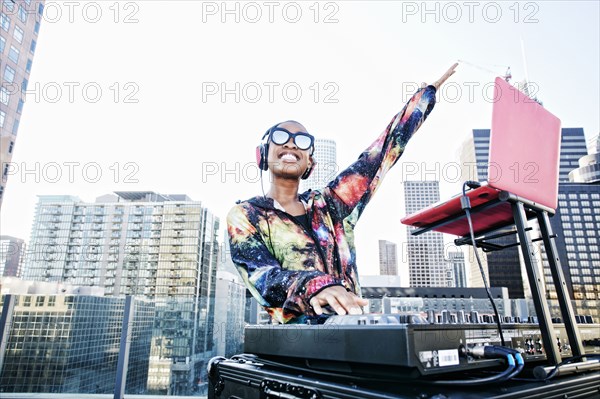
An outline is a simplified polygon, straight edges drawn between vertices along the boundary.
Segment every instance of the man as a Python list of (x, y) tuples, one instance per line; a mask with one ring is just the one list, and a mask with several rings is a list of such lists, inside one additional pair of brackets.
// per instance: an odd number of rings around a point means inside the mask
[(253, 296), (268, 312), (275, 323), (296, 323), (328, 313), (347, 314), (360, 314), (367, 301), (361, 298), (356, 261), (353, 230), (363, 210), (388, 170), (397, 162), (410, 138), (434, 108), (436, 91), (455, 71), (455, 63), (438, 81), (417, 91), (400, 112), (395, 116), (381, 135), (360, 156), (357, 161), (341, 173), (323, 189), (298, 194), (300, 179), (308, 177), (313, 166), (314, 139), (302, 124), (294, 121), (282, 122), (269, 129), (262, 138), (267, 140), (257, 150), (258, 165), (271, 173), (271, 187), (267, 194), (241, 202), (232, 208), (227, 217), (232, 259)]

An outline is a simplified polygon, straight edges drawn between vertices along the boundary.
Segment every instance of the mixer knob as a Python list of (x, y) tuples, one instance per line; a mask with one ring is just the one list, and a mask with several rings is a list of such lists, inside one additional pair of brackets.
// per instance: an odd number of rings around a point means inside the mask
[(449, 324), (450, 322), (450, 313), (448, 310), (444, 310), (441, 312), (442, 318), (442, 324)]
[(430, 324), (436, 324), (437, 322), (436, 315), (434, 311), (432, 310), (428, 310), (427, 313), (427, 319)]

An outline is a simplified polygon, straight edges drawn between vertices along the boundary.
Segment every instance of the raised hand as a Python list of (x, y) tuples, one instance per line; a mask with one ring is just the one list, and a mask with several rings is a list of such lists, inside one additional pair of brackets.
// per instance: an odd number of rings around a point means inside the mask
[(458, 65), (458, 63), (454, 63), (444, 74), (444, 75), (432, 84), (436, 89), (437, 90), (449, 77), (455, 73), (455, 69)]

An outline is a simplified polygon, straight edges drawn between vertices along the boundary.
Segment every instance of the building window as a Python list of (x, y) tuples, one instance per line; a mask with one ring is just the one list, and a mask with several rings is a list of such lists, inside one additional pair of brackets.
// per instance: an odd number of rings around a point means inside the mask
[(13, 83), (15, 75), (15, 70), (11, 67), (9, 65), (5, 65), (4, 76), (4, 80), (9, 83)]
[(16, 64), (18, 63), (19, 54), (19, 50), (13, 46), (11, 45), (8, 56), (8, 58)]
[(0, 53), (3, 53), (6, 43), (6, 41), (4, 37), (0, 36)]
[(17, 119), (16, 118), (14, 123), (13, 126), (12, 134), (16, 136), (17, 134), (18, 129), (19, 125), (19, 120)]
[(24, 297), (23, 306), (26, 307), (30, 307), (31, 305), (31, 296), (26, 296)]
[(27, 21), (27, 13), (25, 9), (20, 5), (18, 11), (18, 16), (21, 21), (21, 22), (26, 23)]
[(13, 36), (18, 43), (21, 44), (24, 36), (24, 32), (19, 26), (15, 26), (13, 33)]
[(0, 111), (0, 128), (2, 128), (4, 126), (5, 116), (6, 115), (4, 111)]
[(7, 32), (9, 32), (10, 24), (10, 19), (6, 14), (2, 13), (0, 15), (0, 23), (1, 29)]
[(35, 306), (38, 307), (40, 307), (44, 305), (45, 296), (39, 296), (36, 298), (36, 302)]
[(15, 7), (14, 1), (5, 1), (3, 5), (4, 5), (5, 10), (10, 12), (14, 11), (14, 5)]
[(26, 68), (26, 72), (29, 73), (31, 72), (32, 64), (32, 60), (30, 59), (27, 60)]
[(22, 93), (25, 93), (27, 89), (28, 85), (28, 80), (25, 78), (24, 78), (21, 85), (21, 89)]
[(11, 154), (13, 150), (14, 146), (14, 141), (11, 141), (9, 147), (8, 153)]
[(23, 106), (24, 103), (22, 99), (19, 99), (19, 101), (16, 112), (19, 114), (23, 113), (22, 112)]
[(8, 105), (10, 98), (10, 96), (7, 89), (3, 86), (1, 87), (0, 88), (0, 103), (2, 103), (4, 105)]
[(36, 41), (34, 40), (32, 40), (30, 47), (30, 52), (33, 53), (35, 52), (36, 46)]
[(36, 21), (34, 29), (34, 33), (37, 34), (39, 33), (40, 25), (40, 24), (41, 23), (37, 22)]

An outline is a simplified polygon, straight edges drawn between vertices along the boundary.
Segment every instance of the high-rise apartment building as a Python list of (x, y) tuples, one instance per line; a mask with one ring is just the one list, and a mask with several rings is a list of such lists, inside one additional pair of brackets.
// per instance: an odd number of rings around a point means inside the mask
[(315, 167), (308, 179), (301, 181), (300, 192), (303, 192), (309, 189), (319, 189), (325, 187), (329, 182), (335, 178), (340, 171), (337, 163), (336, 142), (333, 140), (315, 138), (315, 150), (313, 154), (313, 158), (316, 162)]
[(87, 203), (70, 196), (40, 196), (35, 215), (25, 269), (25, 279), (40, 281), (58, 281), (76, 285), (102, 287), (106, 296), (136, 295), (152, 299), (155, 304), (156, 318), (152, 340), (148, 386), (149, 392), (164, 394), (191, 394), (197, 386), (197, 379), (205, 377), (207, 360), (212, 356), (214, 304), (218, 250), (216, 234), (220, 221), (198, 202), (183, 195), (164, 195), (152, 192), (117, 192), (100, 198), (93, 203)]
[(26, 92), (35, 52), (45, 3), (43, 0), (29, 1), (5, 0), (1, 1), (0, 18), (0, 66), (2, 77), (0, 87), (0, 163), (2, 176), (0, 180), (0, 208), (2, 204), (11, 162), (15, 147), (16, 139), (25, 101), (24, 93)]
[(380, 275), (398, 275), (397, 249), (397, 245), (392, 242), (384, 240), (379, 240), (379, 255)]
[(22, 269), (25, 256), (25, 251), (26, 245), (24, 240), (9, 236), (0, 236), (0, 277), (21, 277)]
[[(436, 232), (427, 232), (417, 236), (413, 236), (409, 233), (415, 228), (407, 226), (407, 249), (409, 265), (409, 282), (411, 287), (438, 287), (447, 286), (447, 263), (444, 258), (444, 244), (442, 233)], [(439, 181), (404, 181), (405, 207), (405, 214), (412, 214), (440, 200), (439, 185)]]

